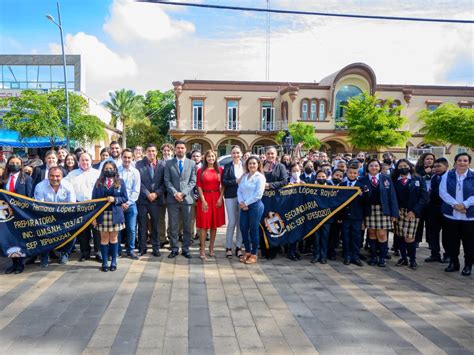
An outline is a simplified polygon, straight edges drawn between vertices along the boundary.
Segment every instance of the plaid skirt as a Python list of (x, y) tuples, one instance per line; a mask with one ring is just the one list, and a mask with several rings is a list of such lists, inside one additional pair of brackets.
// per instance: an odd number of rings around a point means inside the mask
[(102, 223), (98, 224), (96, 228), (99, 232), (116, 232), (120, 231), (125, 228), (125, 224), (123, 223), (117, 224), (113, 224), (113, 222), (112, 211), (105, 211), (103, 214), (103, 219)]
[(410, 221), (407, 216), (409, 211), (405, 208), (400, 208), (399, 212), (400, 216), (397, 223), (395, 223), (395, 234), (400, 237), (407, 239), (414, 239), (419, 222), (419, 218), (414, 218), (416, 220)]
[(384, 215), (382, 209), (381, 205), (371, 205), (371, 214), (365, 218), (365, 227), (368, 229), (382, 229), (389, 230), (393, 228), (391, 217)]

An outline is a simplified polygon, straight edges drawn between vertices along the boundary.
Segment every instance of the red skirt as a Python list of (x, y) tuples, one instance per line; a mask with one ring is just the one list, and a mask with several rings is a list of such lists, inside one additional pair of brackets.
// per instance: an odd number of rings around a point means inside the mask
[(205, 213), (202, 208), (202, 203), (200, 199), (197, 201), (196, 216), (196, 227), (204, 229), (215, 229), (224, 225), (225, 223), (225, 219), (224, 200), (222, 203), (221, 207), (217, 207), (216, 205), (220, 195), (220, 191), (210, 192), (205, 192), (204, 190), (203, 194), (207, 203), (208, 203), (208, 209)]

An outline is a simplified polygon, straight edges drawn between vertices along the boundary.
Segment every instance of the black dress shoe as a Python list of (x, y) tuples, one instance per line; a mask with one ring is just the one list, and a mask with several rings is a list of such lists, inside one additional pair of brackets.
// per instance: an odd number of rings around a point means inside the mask
[(450, 262), (448, 266), (443, 270), (446, 272), (455, 272), (460, 270), (460, 266), (459, 263)]
[(360, 260), (365, 261), (368, 259), (363, 255), (359, 255)]
[(408, 264), (408, 263), (407, 259), (403, 258), (400, 258), (397, 263), (396, 266), (407, 266)]
[(17, 258), (12, 258), (12, 265), (8, 267), (5, 271), (5, 274), (10, 274), (14, 273), (17, 267), (17, 260), (14, 260)]
[(108, 267), (106, 265), (102, 265), (101, 267), (101, 271), (103, 272), (107, 272), (108, 271)]
[(350, 259), (344, 259), (344, 263), (343, 261), (344, 265), (350, 265)]
[(168, 256), (168, 258), (174, 258), (178, 256), (180, 254), (176, 251), (172, 251)]
[(139, 252), (138, 255), (141, 256), (148, 254), (147, 253), (147, 251), (145, 250), (143, 250)]
[(20, 261), (17, 265), (15, 270), (14, 273), (15, 274), (19, 274), (23, 272), (24, 270), (24, 266), (23, 262)]
[(461, 273), (463, 277), (464, 276), (470, 276), (471, 274), (472, 269), (472, 265), (465, 265)]
[(82, 255), (79, 260), (81, 262), (86, 261), (84, 260), (89, 260), (90, 258), (90, 256)]
[(152, 255), (156, 257), (161, 257), (161, 253), (158, 249), (158, 251), (153, 251)]
[(384, 267), (386, 266), (386, 262), (385, 259), (380, 258), (378, 263), (377, 266), (380, 267)]
[(182, 252), (182, 254), (185, 258), (190, 259), (192, 258), (192, 255), (188, 252)]
[(311, 264), (312, 262), (313, 264), (318, 262), (318, 258), (314, 258), (311, 260)]
[(417, 265), (416, 261), (410, 261), (409, 266), (411, 269), (415, 270), (417, 269)]
[(371, 258), (368, 264), (371, 266), (375, 266), (377, 264), (377, 260), (375, 258)]
[(362, 264), (361, 260), (357, 259), (358, 260), (353, 260), (352, 262), (353, 264), (358, 266), (361, 267), (363, 266), (363, 262)]
[(320, 261), (321, 264), (327, 264), (327, 259), (326, 258), (322, 258)]
[(423, 261), (430, 263), (431, 262), (442, 262), (442, 260), (440, 256), (439, 255), (435, 256), (432, 255), (428, 257)]
[(333, 261), (336, 260), (336, 256), (329, 256), (328, 259)]
[(117, 265), (111, 265), (109, 269), (111, 272), (118, 270), (117, 269)]

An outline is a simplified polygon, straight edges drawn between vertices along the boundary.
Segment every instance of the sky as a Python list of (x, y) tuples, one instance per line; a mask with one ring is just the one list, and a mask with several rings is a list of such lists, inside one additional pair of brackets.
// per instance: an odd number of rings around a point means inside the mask
[[(142, 94), (151, 89), (167, 90), (172, 88), (172, 82), (187, 79), (238, 80), (265, 81), (265, 47), (266, 15), (262, 13), (226, 11), (134, 2), (130, 0), (62, 0), (60, 4), (67, 54), (80, 54), (86, 73), (86, 94), (100, 101), (107, 99), (109, 92), (122, 88), (132, 89)], [(366, 20), (294, 15), (271, 14), (270, 81), (301, 82), (315, 82), (351, 63), (362, 62), (372, 67), (380, 84), (452, 85), (474, 86), (474, 26), (470, 24), (453, 24)], [(61, 54), (59, 30), (45, 18), (45, 13), (57, 18), (56, 0), (0, 0), (0, 54)], [(270, 0), (271, 8), (339, 13), (459, 19), (474, 20), (474, 1), (470, 0), (397, 0)], [(180, 0), (186, 2), (256, 7), (266, 7), (266, 0)]]

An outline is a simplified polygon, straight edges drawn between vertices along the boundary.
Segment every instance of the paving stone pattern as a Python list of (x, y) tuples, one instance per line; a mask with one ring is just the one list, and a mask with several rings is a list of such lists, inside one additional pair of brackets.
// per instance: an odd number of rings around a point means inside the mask
[[(240, 264), (235, 256), (230, 260), (224, 257), (224, 231), (220, 231), (216, 249), (217, 257), (202, 262), (198, 257), (197, 246), (191, 248), (194, 258), (190, 260), (180, 257), (168, 260), (166, 250), (161, 258), (146, 256), (137, 261), (121, 257), (117, 272), (102, 273), (95, 261), (77, 262), (77, 252), (67, 266), (52, 263), (46, 270), (34, 265), (27, 266), (23, 275), (0, 275), (0, 354), (226, 354), (474, 354), (474, 286), (472, 278), (463, 277), (458, 273), (443, 273), (444, 264), (427, 264), (422, 261), (429, 253), (425, 245), (418, 249), (420, 267), (415, 271), (395, 267), (395, 258), (388, 262), (388, 268), (345, 266), (340, 259), (324, 265), (309, 263), (309, 256), (296, 263), (281, 256), (272, 261), (260, 260), (258, 265)], [(0, 267), (5, 268), (9, 261), (4, 258), (0, 260)]]

